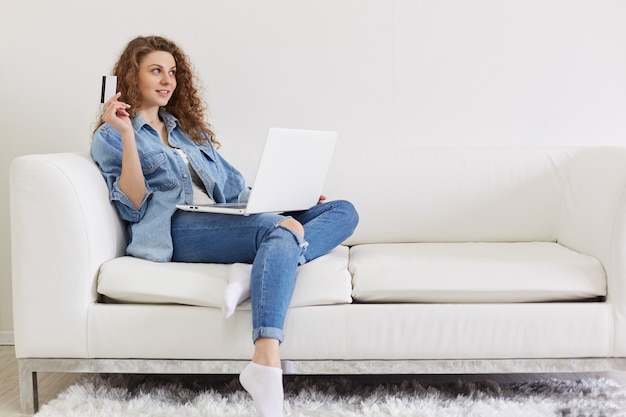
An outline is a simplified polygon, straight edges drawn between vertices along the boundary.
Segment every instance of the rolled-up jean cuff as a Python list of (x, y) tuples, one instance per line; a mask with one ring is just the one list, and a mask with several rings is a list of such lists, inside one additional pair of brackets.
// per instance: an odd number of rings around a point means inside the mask
[(281, 344), (284, 339), (284, 334), (282, 329), (270, 327), (262, 327), (254, 329), (253, 330), (252, 338), (254, 343), (258, 338), (270, 338), (277, 339)]

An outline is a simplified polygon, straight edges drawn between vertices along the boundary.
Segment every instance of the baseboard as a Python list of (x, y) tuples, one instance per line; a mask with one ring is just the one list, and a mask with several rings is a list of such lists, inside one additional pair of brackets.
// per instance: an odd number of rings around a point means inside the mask
[(14, 345), (14, 333), (11, 331), (0, 331), (0, 345)]

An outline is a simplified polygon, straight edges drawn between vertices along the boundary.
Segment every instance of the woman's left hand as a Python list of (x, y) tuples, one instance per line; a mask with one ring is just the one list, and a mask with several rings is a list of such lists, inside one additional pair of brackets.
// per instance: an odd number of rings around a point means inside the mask
[(320, 204), (324, 203), (327, 198), (323, 195), (322, 194), (319, 198), (318, 203), (316, 204)]

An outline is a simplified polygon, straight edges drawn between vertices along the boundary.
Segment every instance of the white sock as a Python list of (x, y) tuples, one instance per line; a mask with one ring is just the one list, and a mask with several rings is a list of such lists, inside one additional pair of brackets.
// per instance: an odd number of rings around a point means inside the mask
[(245, 367), (239, 378), (243, 388), (252, 396), (259, 417), (283, 417), (283, 402), (284, 398), (283, 383), (283, 369), (260, 365), (252, 362)]
[(229, 318), (234, 312), (237, 306), (246, 299), (250, 297), (251, 264), (240, 263), (232, 264), (229, 272), (228, 283), (223, 293), (222, 300), (222, 311), (225, 318)]

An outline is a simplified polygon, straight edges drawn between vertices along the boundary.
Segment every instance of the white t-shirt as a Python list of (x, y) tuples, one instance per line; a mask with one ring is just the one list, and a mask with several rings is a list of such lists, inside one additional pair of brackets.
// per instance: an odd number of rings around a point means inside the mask
[(195, 171), (190, 164), (186, 154), (183, 150), (177, 148), (176, 150), (182, 158), (188, 168), (191, 175), (192, 182), (193, 200), (192, 204), (196, 205), (203, 204), (213, 204), (214, 202), (209, 196), (201, 180)]

